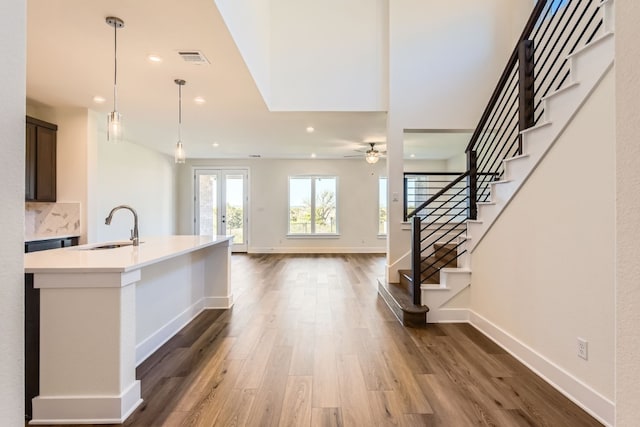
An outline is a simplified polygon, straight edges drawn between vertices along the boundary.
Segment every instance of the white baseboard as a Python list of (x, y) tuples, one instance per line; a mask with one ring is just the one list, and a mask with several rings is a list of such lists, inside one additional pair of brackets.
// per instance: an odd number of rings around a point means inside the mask
[(386, 247), (248, 247), (248, 253), (253, 254), (338, 254), (361, 253), (365, 253), (386, 254)]
[(136, 379), (120, 396), (102, 396), (80, 397), (69, 396), (55, 397), (39, 396), (33, 399), (33, 418), (29, 424), (37, 425), (46, 424), (122, 424), (129, 416), (142, 402), (141, 396), (140, 381)]
[(543, 379), (599, 421), (608, 426), (613, 426), (615, 417), (615, 404), (611, 401), (566, 371), (499, 327), (473, 311), (469, 309), (469, 323), (525, 365)]
[(186, 309), (137, 345), (136, 346), (136, 367), (140, 364), (190, 322), (205, 309), (205, 298), (203, 298)]
[(427, 315), (427, 319), (429, 323), (469, 323), (469, 310), (464, 308), (440, 308), (433, 311), (429, 311)]
[(228, 309), (232, 307), (234, 303), (233, 295), (229, 295), (226, 297), (207, 297), (203, 298), (203, 303), (204, 309)]

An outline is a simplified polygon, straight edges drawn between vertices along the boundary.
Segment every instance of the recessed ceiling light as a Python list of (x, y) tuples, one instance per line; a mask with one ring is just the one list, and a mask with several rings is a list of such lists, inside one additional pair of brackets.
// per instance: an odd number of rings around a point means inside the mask
[(219, 143), (215, 142), (211, 145), (215, 148), (219, 147)]
[(93, 99), (94, 102), (100, 104), (104, 103), (107, 100), (104, 97), (100, 96), (94, 96)]
[(313, 133), (315, 129), (311, 126), (309, 126), (306, 128), (306, 132), (309, 133)]
[(198, 96), (194, 98), (194, 102), (199, 105), (206, 103), (206, 101), (203, 97), (199, 96)]
[(151, 62), (157, 63), (162, 62), (162, 58), (160, 56), (153, 54), (149, 54), (151, 55), (148, 55), (147, 59)]
[(411, 159), (412, 158), (415, 158), (415, 154), (410, 154)]
[(316, 158), (316, 153), (311, 153), (311, 158)]

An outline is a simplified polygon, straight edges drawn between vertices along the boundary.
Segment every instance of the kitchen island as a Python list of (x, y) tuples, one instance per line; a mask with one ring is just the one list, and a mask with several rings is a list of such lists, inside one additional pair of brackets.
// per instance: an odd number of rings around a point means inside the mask
[(134, 375), (137, 366), (204, 309), (224, 309), (232, 307), (233, 299), (230, 289), (230, 236), (166, 236), (143, 239), (138, 247), (126, 242), (86, 245), (25, 254), (25, 273), (33, 273), (34, 287), (40, 289), (40, 393), (33, 401), (33, 424), (96, 423), (121, 423), (141, 404), (140, 383)]

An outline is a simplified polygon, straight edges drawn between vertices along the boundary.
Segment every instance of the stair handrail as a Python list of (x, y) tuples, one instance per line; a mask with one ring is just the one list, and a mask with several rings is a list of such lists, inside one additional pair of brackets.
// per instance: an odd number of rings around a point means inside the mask
[[(505, 170), (503, 160), (523, 153), (522, 131), (535, 125), (544, 117), (545, 97), (563, 86), (570, 73), (567, 58), (580, 47), (589, 44), (602, 29), (603, 19), (598, 19), (601, 5), (594, 0), (538, 0), (513, 50), (465, 150), (467, 157), (467, 171), (462, 173), (409, 213), (407, 203), (407, 183), (405, 179), (405, 220), (412, 220), (412, 246), (411, 263), (413, 285), (411, 289), (414, 304), (421, 305), (421, 282), (436, 274), (442, 268), (441, 261), (452, 257), (456, 259), (467, 251), (463, 245), (465, 238), (459, 230), (460, 218), (476, 220), (477, 203), (489, 200), (491, 183), (503, 179)], [(453, 245), (438, 256), (435, 252), (435, 244), (437, 240)], [(457, 186), (466, 176), (467, 180), (460, 191)], [(458, 205), (466, 202), (466, 213)], [(463, 190), (467, 192), (461, 199), (457, 198)], [(456, 193), (451, 195), (450, 190), (455, 187)]]
[(466, 148), (465, 152), (470, 152), (474, 149), (480, 135), (498, 100), (502, 91), (507, 83), (509, 78), (518, 59), (518, 53), (520, 48), (521, 42), (528, 39), (534, 28), (546, 5), (548, 0), (538, 0), (513, 50), (503, 71), (475, 130)]

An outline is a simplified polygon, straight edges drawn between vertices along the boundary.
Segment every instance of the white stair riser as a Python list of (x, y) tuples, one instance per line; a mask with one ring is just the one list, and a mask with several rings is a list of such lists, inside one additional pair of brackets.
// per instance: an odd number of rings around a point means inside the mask
[(516, 181), (524, 179), (528, 171), (530, 171), (532, 166), (530, 156), (526, 155), (528, 156), (520, 157), (515, 159), (504, 162), (505, 168), (505, 174), (506, 178), (512, 181)]
[(471, 272), (460, 269), (443, 269), (440, 274), (441, 280), (440, 286), (430, 288), (423, 285), (421, 288), (421, 296), (423, 304), (429, 306), (429, 312), (427, 317), (429, 322), (437, 322), (445, 320), (451, 320), (447, 312), (448, 310), (442, 308), (445, 304), (471, 284)]
[(470, 264), (470, 253), (468, 249), (470, 241), (464, 240), (458, 248), (458, 264), (457, 264), (459, 268), (470, 269), (471, 265)]
[(478, 217), (481, 218), (491, 218), (495, 217), (501, 208), (500, 205), (498, 205), (494, 203), (495, 204), (479, 204), (477, 205), (478, 213)]
[(516, 190), (518, 186), (519, 181), (515, 180), (511, 180), (509, 181), (492, 183), (491, 192), (492, 201), (495, 201), (499, 209), (502, 204), (510, 199)]

